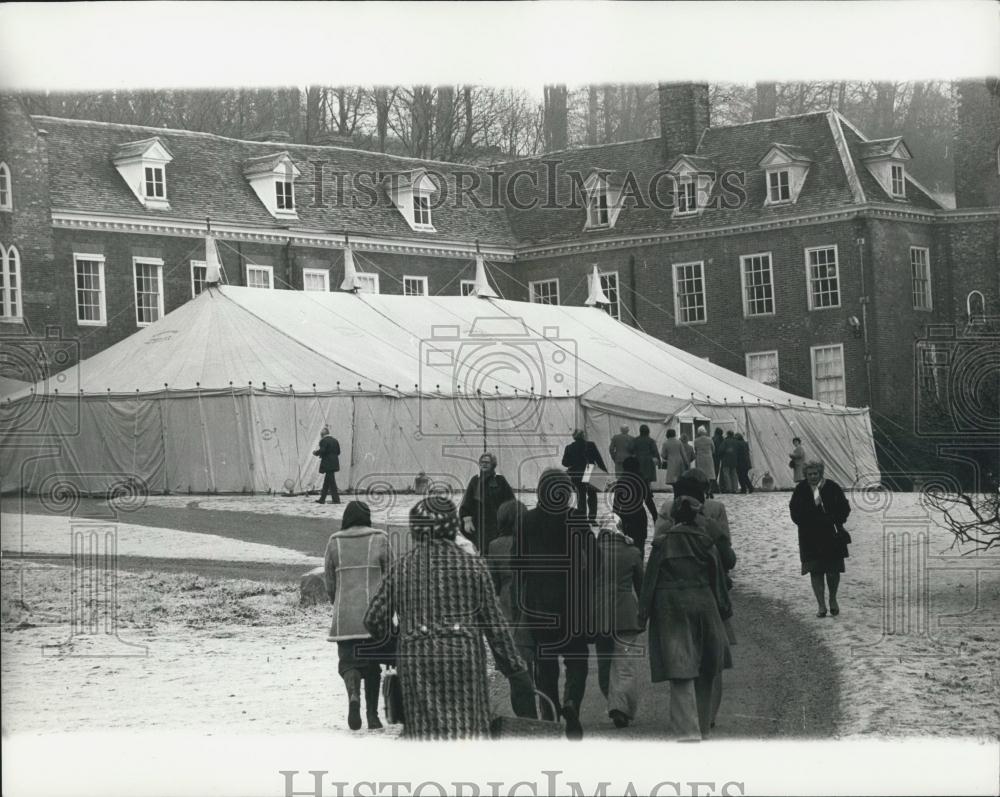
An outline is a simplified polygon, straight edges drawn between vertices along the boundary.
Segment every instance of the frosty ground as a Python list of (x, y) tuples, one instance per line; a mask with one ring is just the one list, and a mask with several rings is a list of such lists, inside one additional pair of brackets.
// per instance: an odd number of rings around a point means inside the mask
[[(320, 506), (305, 497), (166, 497), (116, 511), (85, 500), (74, 507), (4, 500), (2, 522), (2, 689), (4, 734), (154, 728), (210, 733), (348, 732), (334, 647), (326, 641), (327, 607), (299, 607), (297, 575), (318, 563), (328, 534), (337, 527), (342, 506)], [(817, 618), (807, 578), (800, 575), (794, 529), (787, 516), (788, 492), (726, 497), (738, 560), (734, 596), (737, 630), (746, 632), (731, 675), (720, 725), (723, 738), (825, 733), (830, 737), (909, 736), (997, 736), (1000, 725), (1000, 556), (979, 556), (955, 547), (916, 494), (854, 493), (850, 527), (854, 541), (842, 585), (840, 617)], [(118, 549), (117, 596), (119, 641), (109, 648), (105, 634), (70, 634), (72, 571), (66, 558), (71, 528), (114, 528)], [(377, 521), (403, 524), (411, 498), (371, 500)], [(645, 723), (633, 731), (638, 735), (663, 708), (664, 690), (646, 689)], [(615, 735), (598, 723), (600, 697), (595, 683), (589, 684), (585, 707), (596, 731)], [(783, 694), (812, 715), (795, 721), (780, 714)], [(499, 680), (494, 698), (501, 709), (506, 698)], [(385, 738), (399, 733), (390, 727), (370, 735)]]

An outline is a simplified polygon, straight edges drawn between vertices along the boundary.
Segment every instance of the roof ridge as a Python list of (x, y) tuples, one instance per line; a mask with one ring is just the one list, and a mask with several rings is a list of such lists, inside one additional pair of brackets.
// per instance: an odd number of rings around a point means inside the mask
[(863, 204), (868, 202), (857, 171), (855, 163), (841, 125), (842, 116), (835, 110), (831, 108), (826, 113), (829, 128), (835, 148), (839, 156), (852, 197), (855, 203)]
[(713, 125), (705, 129), (712, 130), (720, 130), (729, 129), (763, 123), (802, 118), (809, 116), (827, 114), (831, 109), (825, 109), (769, 118), (731, 124), (732, 125)]
[(600, 144), (585, 145), (574, 147), (567, 147), (557, 150), (544, 152), (537, 155), (524, 156), (524, 157), (506, 161), (498, 161), (493, 164), (497, 166), (504, 166), (519, 163), (537, 160), (541, 160), (549, 156), (561, 154), (569, 152), (579, 152), (584, 150), (588, 150), (613, 147), (659, 140), (660, 136), (648, 136), (646, 137), (614, 142), (608, 142)]
[(439, 164), (448, 166), (470, 168), (487, 171), (487, 167), (466, 163), (385, 153), (361, 148), (330, 145), (307, 144), (294, 142), (260, 141), (232, 137), (208, 132), (166, 127), (160, 127), (64, 117), (41, 115), (29, 115), (32, 121), (69, 123), (74, 125), (131, 130), (152, 131), (194, 137), (212, 138), (221, 141), (255, 145), (268, 145), (289, 148), (307, 148), (322, 151), (334, 150), (344, 152), (353, 152), (396, 160), (413, 162), (419, 164)]

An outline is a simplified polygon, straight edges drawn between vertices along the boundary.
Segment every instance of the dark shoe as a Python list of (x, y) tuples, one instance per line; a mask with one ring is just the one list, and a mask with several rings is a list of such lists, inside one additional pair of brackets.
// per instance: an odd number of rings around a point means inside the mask
[(367, 725), (368, 729), (374, 730), (383, 728), (383, 726), (377, 714), (378, 713), (369, 712), (367, 715)]
[(324, 504), (325, 502), (324, 500), (318, 499), (315, 502), (315, 503), (320, 504)]
[(360, 701), (353, 700), (349, 702), (348, 723), (349, 728), (353, 731), (360, 730), (362, 723), (360, 712)]
[(616, 709), (609, 712), (609, 716), (612, 720), (616, 728), (624, 728), (628, 726), (630, 721), (627, 715)]
[(827, 611), (825, 608), (818, 611), (816, 616), (819, 618), (825, 618), (827, 615)]
[(569, 702), (564, 704), (562, 709), (563, 717), (566, 723), (566, 738), (572, 740), (579, 740), (583, 738), (583, 728), (580, 722), (578, 710), (573, 703)]
[(830, 614), (833, 616), (838, 616), (840, 612), (839, 606), (835, 603), (831, 602), (830, 609)]

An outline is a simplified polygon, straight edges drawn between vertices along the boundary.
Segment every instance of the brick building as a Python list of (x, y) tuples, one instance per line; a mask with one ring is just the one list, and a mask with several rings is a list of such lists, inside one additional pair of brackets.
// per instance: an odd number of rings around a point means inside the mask
[[(720, 365), (808, 398), (872, 407), (874, 417), (912, 430), (919, 390), (933, 384), (936, 373), (916, 366), (916, 344), (931, 324), (953, 324), (962, 332), (1000, 309), (1000, 103), (993, 83), (963, 82), (955, 157), (957, 209), (944, 209), (907, 171), (913, 155), (900, 137), (872, 141), (840, 114), (827, 111), (725, 127), (710, 127), (707, 87), (696, 83), (661, 87), (661, 134), (658, 138), (583, 148), (481, 168), (326, 146), (303, 146), (280, 141), (238, 141), (204, 133), (29, 116), (15, 98), (3, 98), (0, 112), (0, 242), (3, 246), (3, 302), (0, 333), (8, 338), (42, 338), (49, 327), (59, 328), (61, 363), (92, 355), (190, 299), (203, 287), (204, 235), (210, 223), (229, 283), (272, 289), (337, 290), (344, 276), (344, 246), (352, 247), (362, 290), (398, 293), (459, 294), (472, 290), (476, 249), (482, 252), (495, 288), (506, 298), (581, 305), (587, 295), (586, 275), (597, 265), (615, 317)], [(5, 376), (31, 377), (26, 363), (7, 361)]]

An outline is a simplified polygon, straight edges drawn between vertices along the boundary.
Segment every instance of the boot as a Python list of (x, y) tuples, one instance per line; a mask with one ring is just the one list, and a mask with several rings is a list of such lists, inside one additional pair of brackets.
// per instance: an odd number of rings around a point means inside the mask
[(343, 675), (343, 679), (345, 683), (349, 703), (348, 718), (348, 724), (350, 729), (354, 731), (361, 729), (360, 702), (361, 674), (358, 670), (351, 669), (346, 671)]
[(381, 729), (383, 726), (378, 716), (377, 710), (380, 691), (381, 673), (380, 669), (375, 670), (364, 678), (364, 685), (366, 708), (366, 713), (367, 725), (369, 729)]

